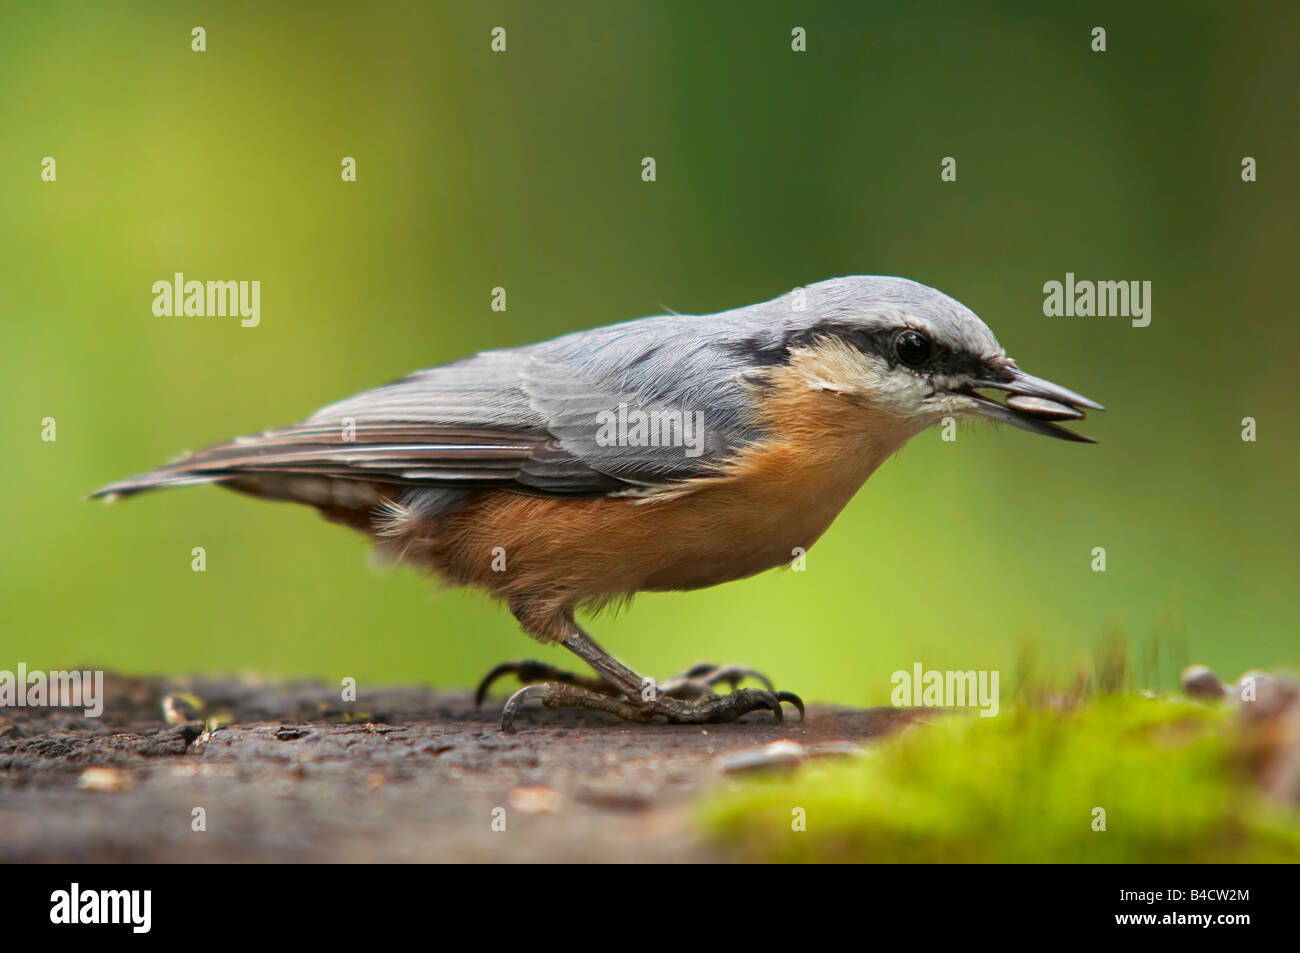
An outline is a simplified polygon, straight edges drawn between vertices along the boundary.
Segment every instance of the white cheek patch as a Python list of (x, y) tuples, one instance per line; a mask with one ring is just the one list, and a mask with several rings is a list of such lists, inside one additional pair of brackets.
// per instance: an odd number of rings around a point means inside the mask
[(868, 394), (873, 404), (902, 415), (912, 416), (927, 411), (927, 398), (933, 389), (927, 380), (902, 368), (890, 369), (883, 365)]
[(945, 392), (963, 385), (965, 381), (948, 375), (936, 376), (915, 373), (901, 365), (892, 366), (880, 356), (860, 351), (835, 338), (821, 340), (816, 346), (793, 351), (791, 365), (799, 371), (810, 388), (842, 395), (861, 405), (898, 416), (912, 418), (923, 425), (949, 415), (966, 416), (975, 413), (975, 404), (964, 396)]
[(886, 361), (873, 355), (860, 355), (862, 367), (861, 386), (857, 392), (871, 405), (901, 416), (913, 417), (928, 413), (932, 408), (930, 398), (934, 389), (928, 376), (915, 373), (900, 365), (891, 367)]
[(835, 338), (826, 338), (813, 347), (799, 349), (791, 353), (790, 367), (800, 374), (810, 388), (848, 395), (866, 394), (874, 389), (878, 376), (873, 359)]

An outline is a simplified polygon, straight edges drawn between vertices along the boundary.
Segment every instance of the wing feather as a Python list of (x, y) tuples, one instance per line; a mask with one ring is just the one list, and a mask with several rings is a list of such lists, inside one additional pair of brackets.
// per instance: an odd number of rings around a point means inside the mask
[[(697, 347), (701, 320), (653, 318), (572, 335), (529, 347), (490, 352), (423, 371), (322, 408), (302, 423), (240, 438), (186, 456), (153, 471), (103, 487), (91, 496), (125, 495), (157, 487), (233, 481), (262, 474), (306, 475), (402, 487), (499, 488), (551, 496), (599, 496), (673, 483), (703, 473), (753, 433), (744, 426), (739, 365), (719, 364), (720, 350)], [(667, 415), (678, 424), (679, 441), (649, 443), (608, 438), (601, 421), (636, 412)]]

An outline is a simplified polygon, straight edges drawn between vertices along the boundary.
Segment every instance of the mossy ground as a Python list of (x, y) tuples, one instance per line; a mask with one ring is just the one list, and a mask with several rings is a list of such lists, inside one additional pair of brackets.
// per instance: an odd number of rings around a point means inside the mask
[[(1130, 695), (1104, 695), (1066, 709), (1021, 704), (993, 718), (943, 713), (848, 760), (814, 761), (788, 776), (744, 781), (701, 802), (699, 820), (706, 832), (744, 859), (805, 862), (1300, 862), (1300, 811), (1267, 801), (1256, 788), (1247, 765), (1245, 727), (1228, 705)], [(1104, 810), (1105, 830), (1096, 830), (1098, 808)], [(799, 808), (806, 820), (806, 830), (795, 830)]]

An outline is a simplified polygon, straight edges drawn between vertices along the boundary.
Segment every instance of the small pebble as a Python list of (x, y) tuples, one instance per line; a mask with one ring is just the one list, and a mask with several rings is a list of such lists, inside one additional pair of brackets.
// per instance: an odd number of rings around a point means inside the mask
[(525, 814), (554, 813), (563, 806), (564, 798), (559, 792), (543, 785), (533, 787), (517, 787), (511, 790), (507, 797), (507, 804), (513, 809)]
[(170, 725), (177, 725), (199, 720), (202, 705), (195, 696), (184, 693), (176, 693), (165, 696), (162, 700), (161, 705), (164, 721)]
[(770, 769), (781, 769), (790, 770), (801, 764), (809, 754), (802, 745), (792, 741), (783, 740), (771, 742), (767, 745), (728, 752), (715, 758), (715, 766), (724, 773), (731, 774)]
[(128, 778), (125, 773), (115, 768), (103, 767), (89, 767), (84, 770), (77, 781), (80, 789), (97, 792), (118, 792), (127, 790), (131, 786)]
[(1180, 680), (1184, 690), (1189, 696), (1207, 698), (1221, 698), (1225, 696), (1227, 690), (1214, 672), (1204, 665), (1190, 665), (1181, 672)]

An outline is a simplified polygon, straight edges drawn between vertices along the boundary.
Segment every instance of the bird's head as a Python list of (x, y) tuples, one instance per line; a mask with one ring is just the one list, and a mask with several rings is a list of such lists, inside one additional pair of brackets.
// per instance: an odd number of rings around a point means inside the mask
[[(988, 326), (963, 304), (931, 288), (902, 278), (861, 276), (821, 282), (802, 290), (802, 312), (785, 341), (792, 362), (800, 364), (811, 386), (840, 395), (853, 404), (904, 419), (920, 430), (949, 417), (956, 419), (982, 417), (1004, 422), (1034, 433), (1081, 442), (1096, 442), (1059, 425), (1056, 421), (1083, 419), (1085, 409), (1104, 410), (1100, 404), (1061, 386), (1023, 372), (1005, 352)], [(987, 391), (1002, 391), (1006, 396), (1004, 403), (992, 398)]]

